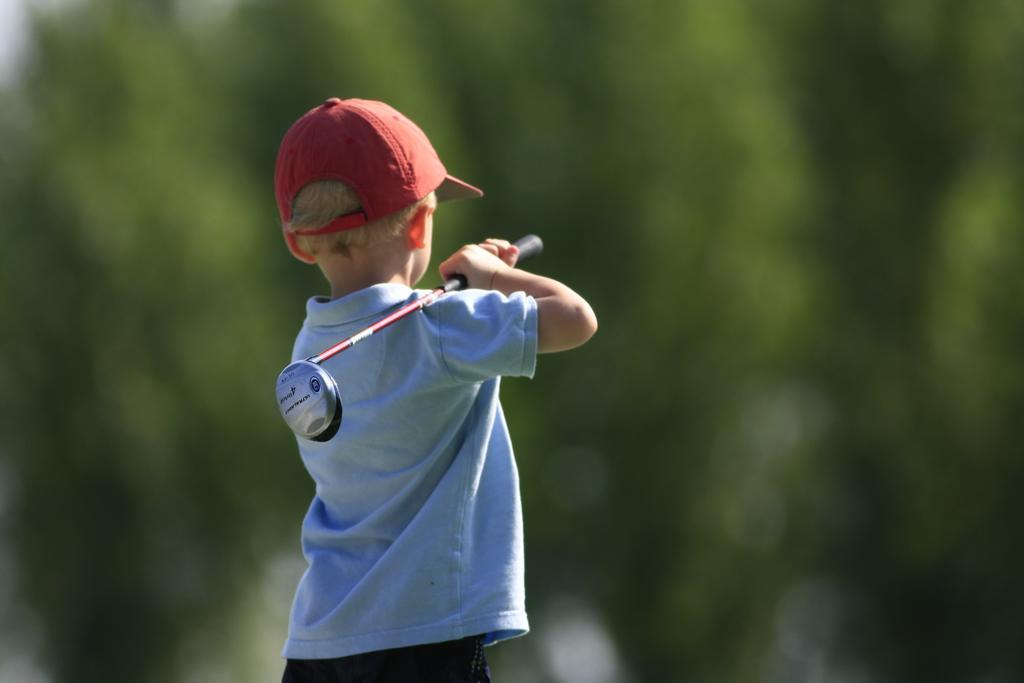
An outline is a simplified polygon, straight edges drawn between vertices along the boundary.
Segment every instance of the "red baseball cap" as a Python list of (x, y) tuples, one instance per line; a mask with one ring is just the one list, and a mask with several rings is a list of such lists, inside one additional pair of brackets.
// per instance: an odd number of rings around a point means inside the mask
[(483, 191), (449, 175), (427, 137), (417, 125), (387, 104), (370, 100), (330, 98), (298, 119), (285, 134), (278, 152), (275, 173), (275, 192), (283, 227), (291, 220), (292, 204), (297, 193), (308, 183), (320, 180), (339, 180), (352, 187), (360, 199), (362, 210), (335, 219), (322, 228), (300, 230), (293, 234), (286, 229), (285, 238), (294, 254), (305, 261), (314, 262), (313, 257), (301, 251), (295, 242), (294, 234), (324, 234), (352, 229), (405, 208), (435, 191), (438, 201), (482, 197)]

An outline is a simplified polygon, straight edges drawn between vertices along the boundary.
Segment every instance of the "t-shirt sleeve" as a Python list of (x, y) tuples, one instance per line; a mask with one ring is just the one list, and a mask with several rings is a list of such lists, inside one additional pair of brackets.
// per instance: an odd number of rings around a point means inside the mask
[(507, 297), (500, 292), (483, 290), (467, 290), (445, 296), (426, 309), (436, 316), (439, 348), (442, 360), (456, 381), (477, 382), (500, 376), (519, 376), (532, 377), (535, 369), (537, 350), (537, 304), (534, 298), (519, 291)]

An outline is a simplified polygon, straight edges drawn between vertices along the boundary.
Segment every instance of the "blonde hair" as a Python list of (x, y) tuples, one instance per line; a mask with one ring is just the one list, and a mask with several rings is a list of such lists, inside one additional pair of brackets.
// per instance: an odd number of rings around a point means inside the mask
[[(353, 229), (322, 235), (294, 235), (296, 242), (301, 249), (314, 256), (326, 252), (347, 255), (351, 247), (366, 247), (390, 241), (404, 235), (411, 219), (422, 206), (434, 208), (437, 202), (436, 195), (432, 192), (421, 200), (398, 211)], [(336, 218), (361, 210), (362, 206), (359, 197), (349, 185), (337, 180), (313, 181), (304, 186), (296, 196), (293, 203), (291, 221), (284, 226), (290, 233), (302, 229), (316, 229), (326, 225)]]

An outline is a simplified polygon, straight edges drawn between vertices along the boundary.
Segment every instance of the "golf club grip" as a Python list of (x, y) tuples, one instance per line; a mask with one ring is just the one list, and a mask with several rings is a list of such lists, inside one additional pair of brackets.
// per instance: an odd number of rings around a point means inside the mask
[(543, 249), (543, 243), (540, 237), (532, 233), (521, 238), (512, 244), (519, 249), (519, 252), (517, 263), (528, 259), (540, 254)]
[[(517, 264), (541, 253), (543, 249), (543, 243), (540, 237), (534, 234), (530, 234), (520, 238), (512, 244), (520, 250), (517, 259)], [(444, 283), (443, 288), (445, 292), (457, 291), (467, 288), (468, 283), (464, 276), (457, 274)]]

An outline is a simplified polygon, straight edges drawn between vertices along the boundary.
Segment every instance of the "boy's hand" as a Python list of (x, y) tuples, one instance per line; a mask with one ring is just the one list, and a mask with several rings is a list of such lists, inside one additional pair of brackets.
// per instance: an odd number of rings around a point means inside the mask
[(492, 289), (495, 275), (500, 271), (512, 268), (517, 261), (519, 249), (505, 240), (489, 239), (479, 245), (465, 245), (438, 266), (442, 277), (445, 281), (457, 274), (466, 278), (469, 287), (480, 289)]
[(513, 245), (506, 240), (490, 238), (479, 245), (480, 247), (496, 256), (510, 267), (514, 267), (517, 263), (519, 252), (519, 248)]

